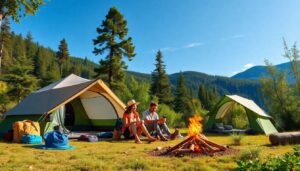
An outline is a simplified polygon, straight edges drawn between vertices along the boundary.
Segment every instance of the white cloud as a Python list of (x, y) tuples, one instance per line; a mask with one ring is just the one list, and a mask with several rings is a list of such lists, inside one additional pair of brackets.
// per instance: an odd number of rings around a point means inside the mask
[(245, 70), (246, 69), (250, 68), (254, 66), (254, 64), (250, 63), (246, 64), (244, 66)]
[(240, 39), (245, 37), (245, 35), (241, 34), (237, 34), (235, 35), (230, 36), (228, 37), (224, 37), (220, 39), (223, 41), (234, 39)]
[(199, 42), (193, 42), (195, 43), (191, 43), (184, 46), (183, 48), (192, 48), (204, 45), (203, 43)]
[(233, 74), (234, 75), (235, 75), (241, 72), (245, 71), (250, 68), (256, 65), (253, 65), (255, 64), (249, 63), (247, 65), (246, 63), (240, 71), (236, 71), (232, 72)]

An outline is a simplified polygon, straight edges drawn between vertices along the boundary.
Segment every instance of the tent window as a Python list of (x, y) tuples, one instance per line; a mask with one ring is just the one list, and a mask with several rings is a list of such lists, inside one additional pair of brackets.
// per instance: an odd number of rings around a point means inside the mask
[(65, 113), (65, 117), (64, 122), (65, 126), (74, 126), (75, 120), (75, 113), (73, 108), (71, 104), (69, 103), (68, 102), (65, 106), (66, 110)]

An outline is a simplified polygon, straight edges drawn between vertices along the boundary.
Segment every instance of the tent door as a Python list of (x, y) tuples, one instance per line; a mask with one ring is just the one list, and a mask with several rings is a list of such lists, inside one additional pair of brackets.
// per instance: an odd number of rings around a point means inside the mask
[(69, 103), (68, 102), (65, 106), (65, 112), (64, 125), (67, 126), (74, 126), (75, 120), (75, 113), (73, 108), (71, 104)]

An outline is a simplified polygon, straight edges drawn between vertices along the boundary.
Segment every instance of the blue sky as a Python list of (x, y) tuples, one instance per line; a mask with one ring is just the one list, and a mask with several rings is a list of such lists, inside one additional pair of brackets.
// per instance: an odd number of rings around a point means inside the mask
[(47, 47), (57, 50), (59, 42), (62, 38), (66, 38), (71, 56), (83, 57), (87, 56), (91, 60), (97, 62), (105, 56), (95, 56), (92, 52), (94, 47), (92, 41), (97, 36), (96, 28), (100, 26), (110, 7), (116, 6), (124, 16), (128, 23), (129, 35), (133, 38), (133, 42), (136, 47), (136, 55), (132, 62), (127, 62), (129, 70), (148, 73), (154, 70), (155, 56), (158, 49), (162, 50), (167, 72), (170, 74), (181, 71), (197, 71), (214, 75), (231, 76), (254, 65), (264, 65), (264, 60), (268, 58), (274, 65), (288, 61), (282, 57), (283, 51), (282, 37), (291, 45), (300, 39), (300, 1), (294, 0), (171, 0), (98, 0), (51, 0), (41, 7), (35, 16), (28, 16), (22, 19), (20, 23), (12, 23), (12, 30), (23, 35), (30, 31), (33, 36), (34, 40)]

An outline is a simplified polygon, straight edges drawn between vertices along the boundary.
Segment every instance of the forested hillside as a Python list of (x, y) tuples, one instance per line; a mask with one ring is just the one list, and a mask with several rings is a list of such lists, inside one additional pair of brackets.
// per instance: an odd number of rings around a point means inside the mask
[[(47, 85), (61, 78), (57, 61), (56, 53), (53, 49), (47, 48), (35, 42), (33, 38), (29, 32), (24, 38), (22, 35), (16, 35), (14, 32), (6, 34), (8, 38), (4, 46), (4, 50), (2, 64), (2, 80), (4, 75), (10, 73), (10, 71), (21, 56), (26, 58), (32, 67), (32, 73), (38, 80), (37, 86), (31, 91)], [(255, 81), (236, 79), (218, 76), (213, 76), (198, 72), (187, 71), (182, 73), (185, 78), (186, 85), (193, 97), (197, 97), (199, 85), (203, 84), (207, 87), (215, 87), (220, 95), (229, 94), (238, 94), (245, 97), (251, 98), (261, 105), (263, 104), (258, 92), (259, 90), (259, 83)], [(63, 63), (62, 78), (72, 73), (88, 79), (93, 79), (95, 75), (94, 68), (99, 65), (91, 61), (86, 56), (85, 58), (73, 57), (69, 57), (67, 61)], [(126, 71), (126, 84), (129, 84), (130, 78), (132, 76), (139, 82), (151, 83), (151, 75), (132, 71)], [(179, 77), (179, 73), (169, 75), (173, 94), (175, 92), (175, 88)], [(23, 95), (25, 96), (29, 93)]]
[[(263, 102), (259, 92), (259, 82), (255, 80), (239, 79), (232, 78), (219, 76), (214, 76), (198, 72), (190, 71), (182, 72), (183, 76), (184, 74), (186, 86), (190, 89), (193, 96), (197, 97), (199, 85), (203, 84), (207, 87), (216, 87), (216, 88), (220, 96), (227, 94), (237, 94), (249, 98), (253, 100), (258, 104), (263, 106)], [(147, 82), (151, 82), (151, 75), (149, 74), (140, 73), (136, 72), (128, 71), (128, 75), (132, 75), (138, 80)], [(174, 74), (170, 74), (169, 76), (172, 87), (172, 91), (174, 92), (180, 73), (176, 73)]]

